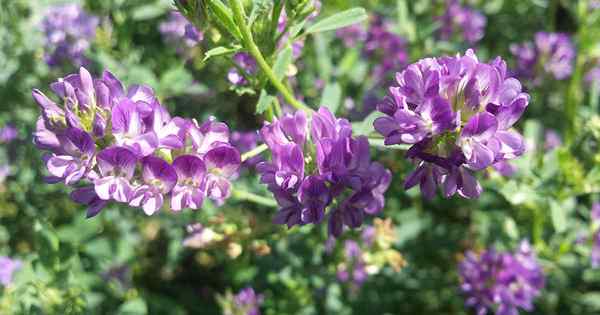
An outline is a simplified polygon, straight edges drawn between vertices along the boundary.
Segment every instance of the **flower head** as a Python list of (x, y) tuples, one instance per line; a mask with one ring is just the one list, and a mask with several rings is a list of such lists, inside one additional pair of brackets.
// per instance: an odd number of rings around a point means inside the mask
[(65, 4), (52, 7), (46, 12), (42, 25), (42, 29), (45, 34), (45, 60), (48, 65), (53, 66), (57, 66), (67, 62), (77, 66), (87, 65), (88, 61), (84, 55), (85, 51), (90, 47), (91, 42), (94, 38), (99, 21), (97, 17), (89, 15), (77, 4)]
[(545, 77), (550, 76), (554, 79), (559, 80), (567, 79), (573, 71), (573, 65), (576, 54), (575, 48), (569, 35), (562, 33), (555, 33), (539, 32), (535, 34), (534, 42), (527, 42), (520, 44), (514, 44), (510, 47), (511, 51), (517, 59), (517, 74), (520, 78), (532, 80), (534, 85), (540, 85)]
[(271, 160), (258, 164), (257, 169), (261, 175), (261, 182), (267, 185), (280, 205), (280, 209), (274, 220), (275, 223), (291, 226), (312, 223), (319, 223), (327, 216), (330, 235), (337, 236), (341, 235), (344, 225), (355, 228), (361, 225), (365, 214), (376, 214), (383, 209), (384, 201), (383, 195), (389, 185), (391, 173), (377, 162), (371, 162), (368, 141), (363, 137), (353, 138), (351, 125), (347, 120), (336, 118), (326, 107), (322, 107), (308, 119), (303, 111), (286, 115), (261, 128), (261, 135), (271, 151)]
[(204, 34), (193, 25), (178, 11), (171, 11), (168, 16), (167, 20), (163, 22), (159, 25), (159, 30), (165, 41), (170, 44), (175, 45), (178, 52), (183, 53), (185, 49), (191, 48), (195, 46), (204, 39)]
[(525, 149), (523, 138), (511, 127), (518, 121), (528, 104), (529, 96), (523, 92), (519, 81), (507, 76), (506, 65), (500, 57), (489, 63), (480, 62), (472, 50), (468, 50), (464, 56), (432, 58), (423, 59), (409, 66), (396, 77), (397, 86), (390, 87), (388, 95), (377, 108), (386, 115), (375, 120), (374, 129), (384, 136), (386, 145), (411, 144), (406, 156), (417, 164), (416, 170), (406, 178), (405, 185), (407, 189), (419, 184), (425, 197), (432, 198), (438, 186), (442, 189), (444, 196), (449, 197), (457, 193), (466, 198), (477, 198), (482, 189), (472, 173), (521, 155)]
[(52, 90), (62, 101), (58, 104), (38, 90), (33, 90), (33, 96), (41, 110), (41, 116), (37, 121), (34, 142), (38, 148), (51, 151), (43, 157), (49, 173), (48, 181), (54, 183), (63, 182), (67, 185), (84, 184), (71, 193), (72, 200), (88, 206), (87, 217), (94, 217), (111, 201), (129, 204), (134, 207), (141, 207), (146, 214), (150, 215), (160, 210), (165, 204), (176, 211), (186, 208), (199, 209), (206, 196), (222, 204), (230, 195), (230, 181), (236, 177), (241, 161), (239, 151), (230, 144), (228, 127), (212, 118), (200, 125), (194, 120), (170, 116), (168, 112), (160, 103), (150, 86), (134, 85), (125, 90), (120, 81), (106, 70), (100, 78), (93, 78), (85, 68), (81, 68), (78, 74), (73, 74), (59, 80), (51, 85)]
[(483, 38), (487, 20), (485, 16), (480, 12), (466, 6), (461, 6), (458, 0), (447, 0), (446, 5), (445, 14), (436, 18), (442, 23), (442, 27), (440, 28), (439, 35), (443, 40), (448, 40), (452, 38), (452, 36), (459, 36), (463, 40), (469, 44), (475, 44)]
[(495, 309), (497, 314), (518, 314), (519, 308), (529, 311), (533, 310), (533, 300), (540, 295), (545, 283), (543, 271), (537, 260), (535, 253), (527, 241), (523, 241), (516, 252), (512, 253), (506, 252), (498, 252), (492, 248), (478, 254), (468, 251), (459, 266), (459, 271), (461, 278), (461, 289), (466, 298), (466, 306), (476, 308), (477, 314), (484, 314)]

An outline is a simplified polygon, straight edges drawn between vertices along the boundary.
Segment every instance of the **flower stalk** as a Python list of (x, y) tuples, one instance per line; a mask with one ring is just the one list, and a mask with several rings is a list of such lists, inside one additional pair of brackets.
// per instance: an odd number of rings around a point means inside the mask
[(231, 0), (230, 3), (233, 13), (233, 17), (241, 32), (242, 38), (242, 44), (256, 60), (258, 65), (265, 74), (271, 83), (282, 95), (287, 102), (292, 106), (297, 109), (305, 111), (310, 114), (313, 111), (309, 107), (296, 99), (293, 95), (277, 77), (271, 67), (267, 62), (254, 41), (250, 30), (246, 22), (242, 4), (240, 0)]

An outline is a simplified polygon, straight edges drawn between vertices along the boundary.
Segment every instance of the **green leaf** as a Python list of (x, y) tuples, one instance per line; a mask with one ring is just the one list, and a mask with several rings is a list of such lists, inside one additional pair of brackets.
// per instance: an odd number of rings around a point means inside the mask
[(132, 16), (133, 20), (138, 20), (136, 21), (152, 19), (157, 17), (163, 14), (168, 11), (169, 5), (165, 6), (161, 3), (152, 3), (140, 6), (132, 10)]
[(41, 262), (46, 268), (51, 269), (58, 269), (60, 262), (58, 254), (60, 241), (53, 228), (48, 224), (41, 223), (39, 220), (34, 223), (34, 230), (36, 234), (36, 242), (37, 250)]
[(320, 101), (320, 106), (326, 106), (331, 112), (335, 114), (341, 102), (342, 92), (341, 86), (336, 82), (332, 83), (328, 83), (325, 87)]
[(265, 89), (262, 89), (256, 106), (256, 114), (261, 114), (265, 112), (269, 107), (272, 103), (274, 96), (268, 94)]
[(398, 27), (400, 34), (406, 37), (410, 43), (416, 41), (416, 27), (414, 21), (410, 17), (410, 13), (408, 9), (407, 0), (398, 0), (397, 4), (398, 22)]
[(147, 306), (145, 301), (141, 299), (135, 299), (126, 302), (119, 307), (118, 314), (121, 315), (144, 315), (148, 313), (148, 311)]
[(317, 59), (317, 65), (319, 70), (320, 78), (326, 82), (329, 82), (331, 75), (333, 66), (331, 60), (329, 53), (329, 47), (326, 37), (319, 34), (317, 34), (313, 37), (315, 44), (315, 48)]
[(366, 11), (362, 8), (351, 8), (353, 9), (346, 10), (325, 18), (317, 22), (306, 29), (306, 33), (310, 34), (313, 33), (335, 30), (341, 28), (364, 21), (368, 18)]
[(588, 293), (584, 293), (581, 297), (581, 302), (593, 310), (600, 311), (600, 292), (586, 292)]
[(193, 79), (192, 75), (182, 66), (178, 67), (171, 68), (162, 74), (160, 78), (160, 84), (159, 95), (165, 97), (182, 94), (188, 87), (192, 85)]
[(202, 61), (202, 62), (206, 62), (209, 58), (225, 55), (232, 54), (238, 52), (241, 48), (241, 46), (225, 47), (227, 46), (220, 46), (209, 50), (206, 52)]
[(282, 80), (285, 75), (292, 61), (292, 49), (290, 45), (286, 45), (286, 46), (278, 55), (273, 67), (273, 70), (278, 80)]
[(559, 203), (560, 202), (552, 201), (550, 203), (551, 217), (554, 228), (557, 233), (561, 233), (567, 230), (567, 215), (572, 208), (571, 202), (567, 201)]

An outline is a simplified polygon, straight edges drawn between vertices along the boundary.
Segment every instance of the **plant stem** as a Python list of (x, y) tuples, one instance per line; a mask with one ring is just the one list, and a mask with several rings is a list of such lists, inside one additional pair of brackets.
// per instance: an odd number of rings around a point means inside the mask
[(278, 206), (277, 203), (273, 199), (261, 196), (244, 190), (234, 189), (232, 192), (232, 197), (239, 200), (247, 201), (255, 203), (261, 205), (275, 208)]
[(282, 95), (289, 104), (297, 109), (306, 111), (309, 115), (312, 111), (310, 108), (296, 99), (293, 95), (282, 83), (276, 76), (272, 69), (266, 61), (253, 39), (251, 32), (246, 23), (246, 21), (241, 0), (230, 0), (235, 22), (237, 23), (242, 35), (242, 44), (256, 60), (258, 65), (265, 74), (271, 83)]
[(261, 144), (255, 148), (242, 154), (241, 156), (242, 162), (247, 160), (261, 153), (267, 149), (268, 149), (267, 145), (265, 144)]

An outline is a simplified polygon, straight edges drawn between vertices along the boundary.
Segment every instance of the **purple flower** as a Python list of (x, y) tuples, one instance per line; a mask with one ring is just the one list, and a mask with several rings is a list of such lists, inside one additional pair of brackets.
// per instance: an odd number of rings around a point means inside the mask
[(4, 256), (0, 256), (0, 282), (3, 286), (7, 286), (12, 283), (13, 275), (16, 271), (20, 269), (22, 265), (22, 262), (16, 259), (13, 259), (9, 257)]
[(250, 287), (246, 287), (236, 294), (233, 298), (233, 303), (234, 309), (233, 314), (258, 315), (260, 315), (260, 305), (263, 303), (264, 299), (263, 295), (255, 293), (254, 289)]
[(133, 186), (130, 182), (133, 176), (137, 162), (136, 156), (133, 152), (126, 148), (120, 147), (110, 147), (99, 152), (96, 158), (100, 173), (100, 177), (94, 181), (95, 191), (100, 199), (105, 200), (113, 199), (119, 202), (128, 203), (133, 195)]
[(444, 15), (435, 18), (440, 21), (442, 25), (439, 31), (439, 35), (442, 40), (449, 40), (454, 36), (458, 36), (463, 40), (470, 44), (475, 44), (483, 38), (487, 20), (485, 16), (480, 12), (466, 6), (461, 6), (458, 0), (447, 0)]
[(125, 98), (112, 109), (112, 132), (118, 145), (128, 148), (141, 157), (147, 156), (153, 153), (158, 146), (159, 140), (155, 132), (145, 130), (143, 115), (138, 105), (128, 98)]
[(207, 173), (204, 185), (207, 197), (215, 201), (220, 204), (231, 195), (231, 184), (229, 180), (236, 176), (241, 164), (241, 157), (239, 151), (232, 146), (226, 145), (225, 145), (209, 150), (204, 157)]
[(468, 251), (459, 266), (459, 271), (461, 278), (461, 289), (466, 298), (466, 305), (475, 309), (478, 314), (485, 314), (496, 309), (495, 314), (518, 314), (519, 308), (529, 312), (533, 310), (533, 300), (540, 295), (545, 283), (543, 271), (537, 260), (536, 255), (527, 241), (522, 241), (519, 248), (515, 253), (497, 252), (493, 248), (486, 250), (479, 254)]
[(72, 200), (78, 203), (88, 206), (86, 217), (89, 218), (96, 216), (109, 202), (101, 199), (97, 194), (93, 186), (82, 187), (71, 192), (70, 196)]
[(173, 187), (171, 197), (171, 209), (175, 211), (179, 211), (185, 208), (198, 209), (201, 207), (206, 193), (203, 186), (206, 172), (206, 167), (203, 161), (199, 157), (192, 155), (182, 155), (175, 159), (173, 163), (173, 166), (177, 174), (177, 184)]
[(157, 212), (169, 198), (171, 208), (176, 211), (186, 208), (198, 209), (206, 196), (221, 204), (230, 196), (231, 182), (237, 175), (241, 160), (239, 151), (229, 143), (229, 126), (212, 118), (200, 125), (194, 120), (170, 116), (168, 112), (160, 103), (150, 87), (142, 85), (132, 85), (126, 90), (118, 79), (106, 70), (100, 78), (93, 78), (86, 69), (81, 68), (78, 74), (71, 74), (50, 85), (61, 102), (57, 104), (37, 89), (32, 94), (41, 109), (33, 139), (37, 147), (51, 152), (43, 156), (50, 175), (46, 180), (51, 183), (63, 182), (68, 185), (79, 183), (86, 185), (73, 191), (71, 195), (73, 200), (88, 207), (87, 217), (94, 217), (111, 201), (126, 203), (134, 207), (141, 207), (148, 216)]
[(169, 14), (168, 19), (159, 25), (159, 30), (166, 42), (176, 46), (178, 53), (184, 53), (185, 50), (193, 47), (203, 40), (203, 33), (200, 31), (193, 25), (178, 11), (171, 11)]
[(8, 124), (1, 128), (0, 129), (0, 143), (8, 143), (14, 140), (18, 137), (18, 131), (12, 124)]
[[(252, 76), (256, 74), (258, 69), (255, 59), (249, 54), (244, 52), (234, 54), (233, 61), (239, 68), (234, 67), (229, 70), (227, 77), (231, 84), (239, 86), (247, 85), (248, 82), (245, 75)], [(241, 70), (244, 73), (240, 73)]]
[(547, 130), (545, 133), (544, 148), (546, 151), (550, 151), (562, 145), (562, 141), (560, 135), (554, 130)]
[(444, 196), (449, 197), (457, 193), (466, 198), (478, 198), (482, 189), (472, 173), (523, 154), (525, 146), (522, 136), (512, 129), (528, 105), (529, 96), (523, 92), (518, 80), (508, 77), (505, 62), (499, 57), (489, 63), (481, 63), (470, 49), (464, 56), (432, 58), (423, 59), (409, 66), (396, 76), (398, 86), (390, 87), (388, 95), (377, 108), (386, 115), (375, 120), (374, 129), (385, 137), (385, 145), (404, 144), (412, 145), (406, 155), (418, 166), (405, 180), (405, 189), (419, 185), (425, 197), (432, 199), (438, 186), (442, 188)]
[(518, 169), (515, 165), (514, 165), (507, 161), (500, 161), (496, 163), (491, 166), (501, 175), (505, 177), (511, 177), (517, 173)]
[(337, 277), (340, 282), (351, 282), (354, 287), (360, 287), (367, 279), (368, 275), (366, 271), (366, 265), (363, 258), (363, 254), (361, 249), (357, 242), (352, 240), (346, 240), (344, 243), (344, 263), (337, 266)]
[(353, 24), (353, 25), (343, 28), (336, 30), (336, 36), (341, 39), (345, 47), (350, 48), (356, 47), (358, 43), (362, 42), (367, 38), (367, 33), (363, 25), (359, 24)]
[(142, 161), (142, 176), (144, 184), (136, 188), (131, 198), (130, 205), (137, 207), (142, 206), (144, 211), (147, 215), (151, 215), (160, 209), (163, 204), (163, 195), (169, 193), (177, 181), (177, 175), (175, 169), (164, 160), (153, 156), (147, 156)]
[(58, 154), (54, 154), (46, 160), (46, 165), (50, 174), (54, 177), (63, 181), (68, 185), (74, 184), (84, 177), (90, 171), (96, 148), (94, 141), (89, 134), (76, 128), (66, 128), (61, 144), (61, 152)]
[(98, 17), (88, 15), (78, 4), (67, 4), (52, 7), (46, 12), (41, 28), (45, 34), (45, 60), (48, 65), (52, 66), (56, 66), (67, 63), (77, 66), (87, 65), (88, 61), (84, 54), (90, 46), (91, 41), (95, 38), (96, 29), (99, 23)]
[(545, 76), (550, 76), (557, 80), (567, 79), (571, 74), (573, 70), (573, 63), (576, 55), (575, 48), (569, 35), (561, 33), (557, 33), (537, 32), (535, 36), (534, 42), (527, 42), (520, 44), (514, 44), (510, 46), (511, 51), (517, 59), (517, 75), (522, 78), (532, 80), (533, 84), (537, 85), (541, 84)]
[(405, 65), (408, 60), (408, 54), (406, 48), (406, 42), (403, 38), (391, 31), (391, 25), (380, 16), (375, 16), (371, 21), (368, 29), (363, 51), (366, 56), (378, 60), (378, 63), (374, 69), (372, 75), (376, 78), (385, 78), (390, 72), (399, 70)]
[[(322, 107), (314, 113), (309, 121), (304, 112), (298, 111), (293, 115), (289, 114), (266, 125), (261, 130), (261, 135), (271, 152), (272, 157), (270, 161), (261, 162), (257, 167), (262, 183), (266, 184), (280, 205), (280, 209), (274, 220), (275, 223), (291, 226), (312, 223), (319, 223), (328, 215), (329, 234), (337, 237), (342, 233), (344, 224), (353, 229), (361, 225), (365, 214), (377, 214), (384, 206), (383, 195), (387, 189), (391, 180), (391, 173), (381, 165), (371, 161), (368, 140), (364, 137), (353, 138), (351, 124), (345, 119), (337, 119), (326, 107)], [(332, 207), (335, 200), (337, 205)]]

